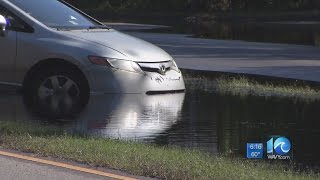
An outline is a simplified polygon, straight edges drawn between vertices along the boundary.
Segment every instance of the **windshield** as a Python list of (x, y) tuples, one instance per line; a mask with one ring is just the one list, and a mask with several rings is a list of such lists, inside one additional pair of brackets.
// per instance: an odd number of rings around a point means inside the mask
[(79, 29), (93, 27), (101, 24), (99, 24), (66, 5), (62, 2), (57, 0), (9, 0), (14, 4), (27, 13), (39, 21), (48, 26), (54, 28)]

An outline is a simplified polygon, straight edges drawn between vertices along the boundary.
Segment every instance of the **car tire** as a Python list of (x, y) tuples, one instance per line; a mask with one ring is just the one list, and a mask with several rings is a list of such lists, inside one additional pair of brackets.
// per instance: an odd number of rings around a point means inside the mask
[(37, 109), (38, 113), (40, 113), (51, 118), (64, 118), (75, 114), (79, 112), (88, 102), (90, 89), (89, 88), (88, 82), (82, 73), (77, 69), (73, 67), (58, 65), (60, 66), (56, 66), (42, 69), (33, 74), (26, 88), (25, 98), (28, 103), (32, 104), (33, 109)]

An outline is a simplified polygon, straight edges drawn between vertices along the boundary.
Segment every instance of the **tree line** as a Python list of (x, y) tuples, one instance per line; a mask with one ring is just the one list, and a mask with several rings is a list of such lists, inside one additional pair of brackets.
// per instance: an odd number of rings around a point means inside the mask
[(121, 11), (141, 11), (139, 10), (148, 11), (168, 11), (166, 12), (175, 11), (202, 12), (257, 12), (264, 11), (268, 12), (281, 11), (303, 11), (316, 10), (320, 9), (320, 0), (66, 0), (76, 6), (83, 9), (96, 9), (100, 10)]

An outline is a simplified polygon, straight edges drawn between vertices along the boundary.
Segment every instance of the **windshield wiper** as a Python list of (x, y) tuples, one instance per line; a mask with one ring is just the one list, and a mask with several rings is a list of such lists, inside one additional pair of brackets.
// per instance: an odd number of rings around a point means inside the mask
[(88, 27), (89, 31), (91, 29), (105, 29), (110, 30), (111, 28), (107, 26), (103, 25), (98, 25), (94, 26), (90, 26)]
[(51, 27), (57, 30), (58, 31), (70, 31), (71, 29), (59, 27)]

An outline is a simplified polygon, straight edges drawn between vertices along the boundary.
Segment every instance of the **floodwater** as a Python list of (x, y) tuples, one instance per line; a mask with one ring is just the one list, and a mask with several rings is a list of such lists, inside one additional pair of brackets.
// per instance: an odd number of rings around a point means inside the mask
[(76, 111), (50, 110), (39, 109), (35, 106), (30, 105), (23, 96), (18, 93), (0, 93), (0, 117), (2, 121), (8, 120), (23, 123), (37, 123), (45, 125), (49, 124), (65, 128), (72, 132), (102, 137), (138, 141), (144, 143), (154, 143), (160, 145), (168, 145), (199, 149), (214, 154), (219, 153), (246, 158), (246, 142), (260, 142), (265, 144), (271, 135), (285, 136), (291, 140), (294, 161), (300, 164), (320, 167), (320, 147), (319, 143), (320, 135), (320, 102), (311, 102), (283, 98), (246, 96), (246, 97), (219, 94), (196, 89), (188, 89), (186, 93), (151, 95), (92, 95), (85, 107)]

